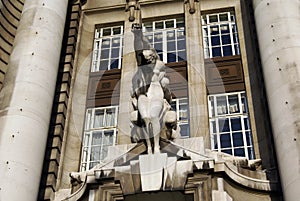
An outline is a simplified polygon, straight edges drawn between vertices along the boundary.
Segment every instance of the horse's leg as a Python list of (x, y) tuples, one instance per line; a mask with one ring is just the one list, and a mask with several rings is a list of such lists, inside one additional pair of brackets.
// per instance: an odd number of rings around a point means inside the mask
[(151, 136), (149, 132), (150, 128), (149, 130), (150, 118), (149, 111), (150, 107), (150, 103), (149, 98), (144, 95), (140, 95), (138, 99), (138, 106), (139, 112), (145, 124), (145, 126), (143, 129), (144, 137), (146, 141), (147, 146), (148, 154), (152, 153), (152, 149), (151, 140), (150, 141)]

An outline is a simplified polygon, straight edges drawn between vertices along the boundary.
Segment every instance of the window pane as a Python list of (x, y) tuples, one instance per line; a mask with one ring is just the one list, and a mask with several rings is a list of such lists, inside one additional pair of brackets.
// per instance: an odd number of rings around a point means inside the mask
[(239, 149), (234, 149), (234, 156), (245, 156), (245, 152), (244, 148), (237, 148)]
[(226, 114), (228, 113), (227, 109), (227, 105), (226, 96), (221, 96), (217, 97), (217, 111), (219, 115), (222, 114)]
[(239, 113), (239, 106), (238, 95), (232, 95), (228, 96), (229, 105), (229, 109), (230, 113)]
[(177, 28), (184, 27), (184, 19), (180, 18), (182, 19), (176, 19), (176, 26)]
[(91, 145), (100, 145), (101, 144), (102, 136), (102, 132), (96, 131), (98, 132), (93, 132), (92, 136), (92, 140)]
[(162, 43), (155, 43), (154, 46), (155, 50), (158, 52), (162, 52)]
[(226, 149), (228, 150), (222, 150), (222, 152), (232, 155), (232, 150), (230, 149)]
[(170, 51), (175, 51), (176, 50), (176, 46), (175, 41), (171, 41), (173, 42), (167, 42), (167, 50)]
[(248, 118), (244, 118), (244, 124), (245, 130), (249, 130), (250, 128), (249, 119)]
[(146, 32), (149, 32), (153, 30), (153, 26), (151, 21), (150, 23), (144, 23), (144, 26), (146, 30)]
[(237, 131), (242, 130), (241, 122), (241, 118), (239, 117), (233, 117), (235, 118), (231, 118), (231, 123), (232, 131)]
[(235, 34), (233, 36), (233, 41), (234, 43), (238, 43), (238, 36), (239, 35)]
[(97, 110), (95, 111), (94, 124), (94, 128), (96, 128), (103, 127), (104, 111), (102, 110)]
[(174, 28), (174, 20), (169, 20), (171, 21), (166, 21), (166, 28)]
[(112, 47), (120, 47), (121, 40), (119, 39), (121, 38), (114, 38), (112, 41)]
[(100, 56), (101, 60), (104, 59), (108, 59), (109, 57), (109, 49), (102, 49), (101, 54), (101, 58)]
[(230, 33), (229, 26), (228, 24), (224, 25), (220, 25), (221, 34), (223, 34)]
[(155, 33), (154, 38), (154, 42), (157, 42), (162, 41), (163, 37), (162, 33)]
[(171, 30), (173, 31), (168, 31), (167, 34), (167, 40), (174, 40), (175, 38), (175, 30)]
[(107, 109), (106, 112), (106, 118), (105, 125), (108, 126), (115, 126), (115, 109), (113, 108), (109, 108), (111, 109)]
[(210, 23), (215, 22), (219, 21), (218, 20), (218, 16), (216, 15), (212, 15), (210, 16), (209, 17), (209, 21)]
[(177, 41), (177, 49), (180, 50), (185, 50), (186, 46), (184, 45), (186, 45), (186, 41), (184, 40), (181, 40)]
[(221, 148), (226, 148), (231, 147), (231, 145), (230, 134), (221, 134), (220, 136)]
[(216, 133), (216, 122), (214, 121), (210, 121), (210, 132), (212, 133)]
[(103, 36), (107, 36), (111, 35), (111, 28), (105, 28), (107, 29), (103, 29)]
[(223, 46), (223, 56), (231, 56), (232, 54), (232, 50), (231, 46)]
[(219, 27), (217, 26), (211, 26), (210, 33), (211, 31), (211, 35), (215, 35), (219, 34)]
[(163, 29), (164, 27), (164, 26), (163, 22), (155, 22), (155, 29)]
[(101, 60), (100, 63), (100, 70), (107, 70), (108, 68), (108, 62), (110, 61), (106, 60)]
[(249, 146), (253, 146), (252, 140), (252, 136), (251, 132), (246, 132), (246, 137), (247, 145)]
[(121, 27), (116, 27), (114, 28), (113, 29), (113, 35), (121, 34)]
[(113, 145), (113, 140), (114, 130), (106, 130), (105, 132), (104, 130), (103, 145)]
[(176, 62), (176, 55), (173, 53), (167, 53), (167, 60), (168, 64), (170, 62)]
[(229, 121), (226, 117), (226, 119), (219, 119), (218, 124), (219, 122), (219, 132), (229, 132), (230, 131), (229, 126)]
[(212, 49), (212, 53), (213, 57), (221, 56), (221, 48), (219, 47), (215, 47), (213, 48)]
[(218, 135), (213, 135), (212, 144), (213, 149), (218, 149), (217, 136)]
[(102, 42), (102, 47), (100, 48), (109, 48), (110, 46), (110, 39), (103, 39)]
[(240, 53), (239, 45), (234, 45), (235, 51), (235, 55), (239, 55)]
[(254, 150), (252, 147), (249, 147), (248, 150), (248, 155), (250, 160), (251, 160), (255, 159), (255, 155)]
[(187, 124), (181, 124), (180, 127), (180, 133), (181, 137), (189, 137), (189, 125)]
[(186, 37), (185, 36), (184, 30), (178, 30), (177, 33), (177, 37), (178, 39), (182, 39)]
[(220, 37), (218, 36), (212, 36), (211, 38), (211, 42), (212, 46), (220, 45)]
[(112, 61), (112, 62), (110, 66), (110, 69), (117, 69), (119, 66), (119, 60), (117, 59), (113, 60)]
[(226, 13), (224, 14), (220, 14), (220, 15), (219, 18), (220, 16), (220, 21), (228, 21), (228, 14)]
[(99, 146), (95, 147), (93, 147), (91, 148), (90, 161), (99, 161), (100, 159), (100, 155), (101, 147)]
[(113, 48), (111, 54), (111, 58), (118, 58), (119, 57), (119, 53), (120, 49), (118, 48)]
[(231, 44), (231, 42), (230, 35), (222, 35), (221, 39), (222, 37), (222, 45)]
[(178, 61), (186, 60), (186, 52), (184, 51), (178, 51)]
[(235, 147), (244, 146), (243, 140), (243, 136), (241, 132), (237, 132), (239, 133), (233, 133), (233, 146)]

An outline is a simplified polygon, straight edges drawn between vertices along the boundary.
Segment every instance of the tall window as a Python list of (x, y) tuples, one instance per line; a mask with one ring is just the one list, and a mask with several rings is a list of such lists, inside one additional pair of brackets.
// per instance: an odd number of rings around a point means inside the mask
[(96, 27), (95, 34), (93, 54), (92, 68), (91, 70), (92, 72), (96, 72), (102, 70), (119, 69), (121, 68), (122, 58), (123, 36), (123, 26), (113, 26), (115, 27), (97, 28)]
[(188, 99), (186, 98), (179, 98), (177, 99), (173, 99), (171, 105), (173, 110), (176, 111), (177, 115), (177, 122), (180, 128), (180, 132), (181, 138), (187, 138), (190, 136), (189, 131), (189, 125), (188, 121), (189, 117), (188, 108)]
[(175, 19), (171, 19), (158, 21), (148, 22), (143, 24), (143, 29), (144, 35), (148, 40), (151, 45), (155, 48), (161, 59), (164, 63), (183, 61), (181, 60), (186, 60), (186, 50), (185, 27), (184, 18), (177, 18)]
[(254, 159), (254, 152), (249, 117), (245, 92), (236, 92), (234, 93), (228, 93), (213, 95), (208, 95), (209, 107), (209, 119), (210, 123), (211, 143), (212, 149), (220, 152), (224, 152), (236, 156), (241, 156), (246, 157), (249, 159)]
[(116, 141), (117, 129), (117, 122), (118, 106), (110, 106), (108, 107), (104, 107), (88, 109), (87, 108), (84, 136), (82, 152), (81, 171), (89, 170), (104, 159), (107, 155), (109, 146), (115, 145)]
[(204, 46), (204, 52), (205, 58), (219, 57), (235, 55), (239, 55), (240, 53), (238, 38), (238, 34), (235, 20), (235, 16), (233, 12), (221, 12), (223, 13), (218, 13), (203, 15), (202, 18), (203, 40)]

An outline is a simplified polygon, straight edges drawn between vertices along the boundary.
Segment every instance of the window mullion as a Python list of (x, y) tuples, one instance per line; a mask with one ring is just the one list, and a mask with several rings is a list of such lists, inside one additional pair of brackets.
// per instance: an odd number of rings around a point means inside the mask
[(162, 36), (163, 36), (162, 41), (163, 51), (162, 49), (163, 53), (163, 61), (167, 63), (168, 62), (167, 57), (168, 52), (167, 45), (167, 32), (164, 28), (164, 30), (162, 30)]
[(233, 23), (231, 22), (229, 22), (229, 27), (230, 35), (231, 43), (231, 47), (233, 55), (236, 55), (235, 49), (235, 45), (233, 37), (234, 37), (234, 34), (232, 30), (233, 26), (232, 27)]

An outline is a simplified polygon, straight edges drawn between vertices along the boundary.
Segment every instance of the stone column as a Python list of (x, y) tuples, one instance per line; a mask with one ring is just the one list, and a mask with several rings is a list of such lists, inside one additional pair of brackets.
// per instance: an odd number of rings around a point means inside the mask
[(210, 148), (210, 140), (208, 126), (208, 118), (207, 95), (205, 78), (204, 57), (203, 47), (202, 40), (200, 4), (199, 2), (194, 2), (194, 6), (189, 3), (185, 3), (185, 18), (187, 55), (188, 67), (187, 65), (188, 79), (188, 84), (190, 119), (190, 137), (203, 137), (205, 144), (205, 148)]
[(20, 200), (33, 201), (37, 199), (47, 137), (58, 68), (68, 0), (26, 0), (24, 6), (22, 15), (15, 39), (12, 53), (9, 60), (8, 69), (3, 87), (0, 93), (0, 184), (0, 200), (16, 201)]
[(299, 100), (300, 96), (300, 31), (299, 27), (300, 23), (300, 15), (299, 10), (300, 4), (300, 0), (274, 0), (270, 1), (266, 0), (253, 0), (253, 4), (255, 17), (262, 64), (267, 93), (274, 138), (279, 166), (279, 170), (281, 178), (284, 196), (286, 201), (290, 201), (299, 200), (300, 194), (299, 188), (300, 184), (300, 108)]

